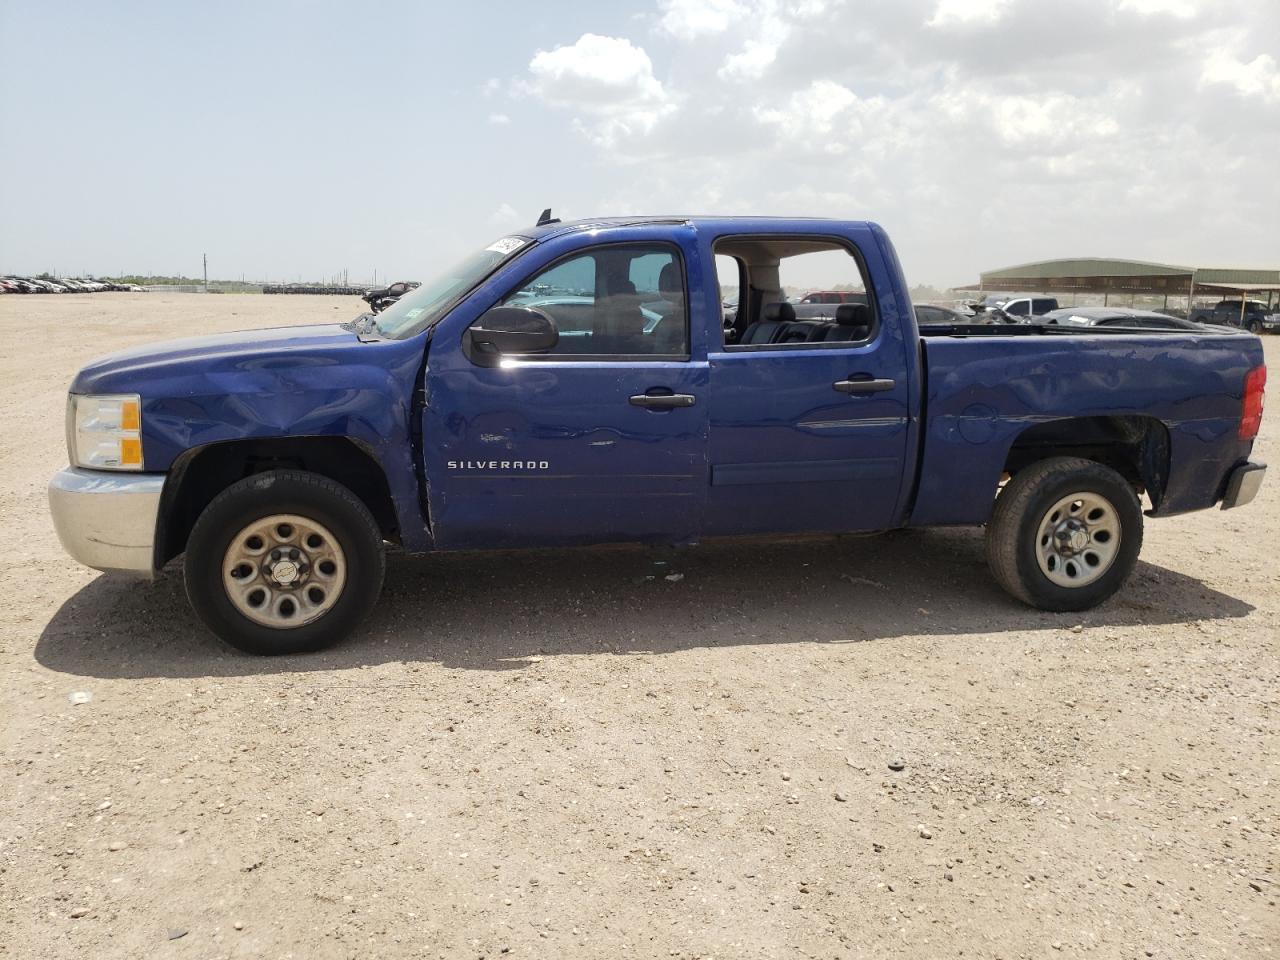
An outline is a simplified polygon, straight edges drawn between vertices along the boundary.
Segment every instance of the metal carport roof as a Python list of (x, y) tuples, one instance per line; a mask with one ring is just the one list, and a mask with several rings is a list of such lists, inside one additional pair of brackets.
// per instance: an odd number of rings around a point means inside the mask
[(977, 288), (984, 291), (1108, 293), (1120, 293), (1189, 296), (1196, 290), (1235, 293), (1280, 291), (1280, 270), (1219, 268), (1198, 268), (1160, 263), (1108, 258), (1074, 258), (1034, 262), (983, 272)]

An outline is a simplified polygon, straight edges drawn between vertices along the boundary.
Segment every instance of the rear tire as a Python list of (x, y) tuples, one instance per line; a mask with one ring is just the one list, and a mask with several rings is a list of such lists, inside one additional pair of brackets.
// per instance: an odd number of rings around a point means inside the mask
[(993, 576), (1008, 593), (1032, 607), (1057, 612), (1089, 609), (1109, 598), (1124, 584), (1135, 566), (1142, 543), (1143, 521), (1140, 504), (1132, 487), (1119, 473), (1098, 463), (1077, 458), (1055, 457), (1033, 464), (1018, 472), (999, 495), (986, 534), (986, 554)]
[(367, 506), (347, 488), (325, 477), (302, 471), (276, 470), (250, 476), (225, 489), (204, 509), (191, 532), (183, 564), (187, 595), (197, 615), (220, 639), (245, 652), (262, 656), (315, 651), (335, 644), (350, 634), (369, 612), (381, 589), (385, 563), (381, 533)]
[(1262, 325), (1260, 321), (1256, 320), (1250, 320), (1247, 326), (1249, 332), (1256, 335), (1260, 335), (1262, 331)]

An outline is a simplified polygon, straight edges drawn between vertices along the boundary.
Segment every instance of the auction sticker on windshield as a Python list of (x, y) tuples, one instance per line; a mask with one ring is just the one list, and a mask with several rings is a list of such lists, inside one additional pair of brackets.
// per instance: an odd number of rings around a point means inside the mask
[(496, 241), (487, 247), (486, 250), (505, 256), (515, 251), (528, 242), (525, 238), (519, 237), (506, 237)]

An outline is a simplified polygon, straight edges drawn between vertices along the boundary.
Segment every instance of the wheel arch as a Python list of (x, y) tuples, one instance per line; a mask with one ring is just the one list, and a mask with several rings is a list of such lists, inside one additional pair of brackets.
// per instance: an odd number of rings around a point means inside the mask
[(194, 523), (206, 506), (223, 490), (240, 479), (266, 471), (285, 468), (302, 470), (324, 476), (347, 487), (363, 502), (373, 516), (385, 540), (400, 542), (399, 520), (385, 472), (368, 445), (349, 437), (304, 436), (220, 441), (189, 449), (173, 461), (162, 493), (155, 543), (155, 564), (157, 569), (184, 551)]
[(1170, 465), (1170, 440), (1168, 427), (1157, 418), (1144, 415), (1108, 415), (1064, 418), (1038, 423), (1025, 429), (1014, 438), (1005, 460), (1004, 474), (1011, 477), (1032, 464), (1052, 457), (1067, 456), (1089, 460), (1113, 468), (1134, 486), (1146, 492), (1155, 508), (1159, 507), (1168, 484)]

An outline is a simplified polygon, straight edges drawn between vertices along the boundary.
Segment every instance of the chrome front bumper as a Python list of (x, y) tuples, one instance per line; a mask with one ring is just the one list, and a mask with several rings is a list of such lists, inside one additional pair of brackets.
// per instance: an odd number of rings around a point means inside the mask
[(165, 474), (116, 473), (68, 467), (55, 474), (49, 485), (50, 510), (58, 536), (65, 550), (81, 564), (103, 571), (150, 577), (155, 575), (154, 546), (160, 501), (165, 479)]

